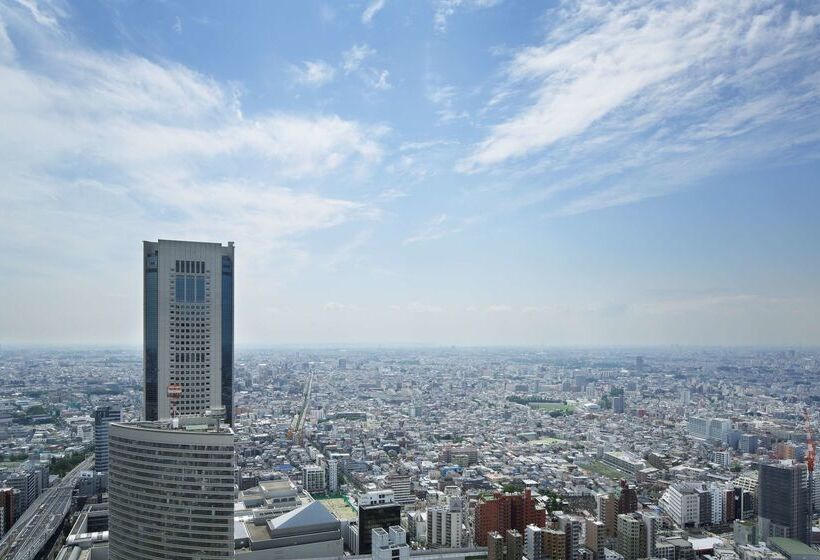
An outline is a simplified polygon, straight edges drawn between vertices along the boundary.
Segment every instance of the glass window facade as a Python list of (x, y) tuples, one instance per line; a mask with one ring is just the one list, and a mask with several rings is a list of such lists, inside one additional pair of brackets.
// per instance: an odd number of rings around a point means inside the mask
[(158, 260), (159, 256), (155, 253), (146, 256), (144, 279), (144, 361), (145, 377), (144, 398), (145, 418), (149, 420), (156, 420), (158, 416)]
[(232, 374), (234, 341), (233, 343), (234, 301), (233, 260), (228, 256), (222, 256), (221, 330), (222, 334), (221, 349), (221, 361), (222, 403), (226, 411), (226, 422), (232, 425), (232, 414), (233, 378)]

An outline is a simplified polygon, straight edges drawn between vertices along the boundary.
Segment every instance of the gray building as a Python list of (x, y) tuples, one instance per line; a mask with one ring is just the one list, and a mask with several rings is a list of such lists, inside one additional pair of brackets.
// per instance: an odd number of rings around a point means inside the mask
[(148, 420), (168, 419), (173, 408), (167, 394), (169, 385), (174, 384), (181, 386), (181, 395), (176, 405), (178, 415), (197, 415), (215, 407), (224, 406), (227, 422), (233, 424), (234, 247), (232, 241), (227, 244), (161, 240), (157, 242), (144, 242), (143, 251), (144, 281), (144, 402), (143, 419)]
[(213, 416), (197, 417), (184, 417), (170, 421), (128, 423), (114, 423), (110, 424), (109, 509), (109, 560), (206, 559), (232, 558), (234, 549), (234, 435), (230, 427), (218, 424), (221, 411)]
[(781, 463), (761, 464), (759, 468), (758, 485), (758, 537), (768, 543), (772, 537), (783, 537), (797, 540), (810, 545), (811, 510), (810, 505), (811, 496), (808, 485), (808, 471), (805, 463), (782, 462)]
[(106, 473), (108, 472), (109, 458), (108, 450), (109, 424), (113, 422), (118, 422), (122, 420), (121, 410), (118, 405), (106, 405), (97, 407), (94, 412), (94, 432), (95, 454), (95, 471)]

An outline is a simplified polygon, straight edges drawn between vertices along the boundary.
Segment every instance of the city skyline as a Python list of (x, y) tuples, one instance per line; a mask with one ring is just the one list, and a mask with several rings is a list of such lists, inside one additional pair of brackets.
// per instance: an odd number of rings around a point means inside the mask
[(820, 106), (820, 10), (812, 3), (631, 2), (615, 7), (592, 1), (537, 4), (510, 0), (269, 4), (228, 11), (218, 3), (80, 5), (53, 1), (6, 3), (0, 6), (0, 144), (0, 245), (4, 252), (0, 301), (0, 344), (139, 345), (142, 337), (139, 242), (146, 238), (236, 242), (243, 266), (235, 281), (237, 346), (311, 345), (696, 346), (820, 346), (820, 225), (816, 219)]

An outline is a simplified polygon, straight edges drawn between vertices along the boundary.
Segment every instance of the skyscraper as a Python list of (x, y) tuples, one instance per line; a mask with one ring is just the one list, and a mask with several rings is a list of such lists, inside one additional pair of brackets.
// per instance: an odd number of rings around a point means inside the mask
[(234, 553), (233, 525), (234, 491), (234, 438), (232, 430), (218, 421), (219, 415), (202, 417), (188, 416), (170, 421), (115, 423), (110, 424), (109, 455), (109, 559), (114, 560), (182, 560), (232, 558)]
[(233, 391), (234, 249), (232, 241), (226, 244), (160, 240), (156, 242), (143, 242), (144, 285), (144, 403), (143, 416), (145, 420), (168, 419), (171, 415), (172, 404), (166, 394), (169, 384), (179, 385), (182, 393), (175, 407), (179, 415), (197, 415), (215, 407), (224, 406), (227, 423), (233, 423)]
[(95, 471), (100, 472), (107, 473), (109, 466), (109, 450), (108, 446), (109, 436), (109, 423), (121, 421), (121, 408), (117, 405), (106, 405), (95, 407), (94, 416)]
[(783, 462), (768, 464), (762, 463), (759, 468), (758, 487), (758, 537), (768, 543), (771, 537), (788, 537), (810, 545), (810, 527), (811, 521), (810, 494), (808, 486), (808, 473), (806, 463)]

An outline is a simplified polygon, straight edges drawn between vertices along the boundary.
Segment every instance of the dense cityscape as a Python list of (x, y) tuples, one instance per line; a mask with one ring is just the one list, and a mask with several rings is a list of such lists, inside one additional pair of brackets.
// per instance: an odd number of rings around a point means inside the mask
[(820, 473), (815, 473), (820, 406), (820, 0), (0, 0), (0, 560), (820, 560)]
[[(450, 559), (573, 560), (809, 559), (819, 557), (820, 532), (815, 513), (820, 502), (820, 485), (813, 483), (815, 403), (820, 397), (813, 381), (820, 370), (820, 355), (805, 349), (656, 348), (652, 349), (352, 348), (238, 349), (233, 367), (233, 430), (224, 425), (224, 408), (209, 409), (202, 420), (180, 413), (166, 431), (216, 436), (226, 433), (233, 452), (223, 466), (225, 510), (207, 517), (228, 519), (218, 557), (269, 558), (413, 557)], [(0, 422), (2, 441), (0, 526), (5, 534), (0, 553), (5, 558), (106, 558), (118, 532), (109, 521), (109, 490), (118, 456), (114, 427), (145, 424), (145, 370), (140, 349), (5, 348), (0, 356)], [(165, 520), (154, 518), (152, 531), (159, 536)], [(163, 489), (169, 499), (179, 488), (174, 484)], [(196, 499), (217, 500), (214, 493)]]

